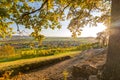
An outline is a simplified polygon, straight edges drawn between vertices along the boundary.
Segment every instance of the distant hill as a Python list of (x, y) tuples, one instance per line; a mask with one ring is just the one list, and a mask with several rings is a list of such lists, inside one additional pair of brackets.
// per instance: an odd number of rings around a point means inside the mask
[[(73, 39), (75, 38), (69, 37), (46, 37), (45, 40), (49, 40), (47, 39), (52, 40), (60, 40), (58, 39), (62, 40), (60, 39), (65, 40), (67, 39), (68, 41), (68, 39), (71, 40), (84, 39), (95, 39), (95, 37), (80, 37)], [(25, 39), (35, 39), (33, 37), (27, 36), (21, 36), (15, 35), (11, 37), (12, 38), (8, 37), (5, 39), (7, 40), (12, 40)], [(1, 38), (0, 38), (1, 41), (3, 39)]]
[(11, 37), (6, 37), (6, 39), (4, 39), (0, 38), (0, 40), (12, 40), (25, 39), (34, 39), (32, 37), (28, 36), (21, 36), (15, 35)]
[(33, 37), (27, 36), (12, 36), (11, 40), (12, 38), (12, 40), (19, 39), (33, 39)]
[[(47, 41), (51, 42), (50, 41), (54, 42), (55, 41), (67, 41), (65, 42), (70, 41), (75, 41), (80, 42), (78, 41), (83, 42), (87, 43), (86, 42), (88, 43), (89, 41), (90, 43), (92, 42), (96, 42), (96, 39), (93, 37), (79, 37), (75, 39), (71, 37), (47, 37), (42, 41), (45, 42), (43, 41), (47, 42), (45, 41), (49, 42)], [(10, 42), (8, 43), (13, 42), (17, 43), (15, 42), (20, 43), (26, 42), (27, 43), (35, 41), (36, 42), (33, 37), (27, 36), (21, 36), (15, 35), (13, 36), (12, 37), (12, 38), (7, 37), (6, 39), (2, 39), (1, 37), (0, 41), (3, 42)]]

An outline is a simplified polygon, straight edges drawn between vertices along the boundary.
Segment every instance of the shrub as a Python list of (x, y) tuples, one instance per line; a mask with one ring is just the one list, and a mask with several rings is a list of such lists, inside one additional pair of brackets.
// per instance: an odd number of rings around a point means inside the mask
[(15, 50), (14, 47), (13, 47), (9, 45), (4, 45), (6, 46), (2, 46), (0, 49), (0, 56), (9, 56), (15, 54)]

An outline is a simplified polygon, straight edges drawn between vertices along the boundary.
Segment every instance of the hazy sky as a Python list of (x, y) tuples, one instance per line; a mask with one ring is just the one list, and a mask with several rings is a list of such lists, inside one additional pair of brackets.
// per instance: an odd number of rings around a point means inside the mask
[[(62, 28), (60, 29), (51, 30), (53, 29), (46, 29), (48, 30), (44, 29), (42, 30), (42, 34), (44, 34), (46, 36), (50, 36), (53, 37), (53, 36), (57, 37), (55, 36), (59, 37), (57, 36), (62, 37), (71, 37), (71, 33), (67, 28), (68, 23), (67, 25), (68, 22), (66, 21), (64, 22), (62, 22)], [(96, 36), (97, 33), (102, 31), (106, 29), (106, 27), (102, 24), (98, 24), (98, 26), (96, 27), (91, 27), (87, 26), (81, 29), (83, 30), (80, 36), (81, 37), (96, 37), (97, 35)]]

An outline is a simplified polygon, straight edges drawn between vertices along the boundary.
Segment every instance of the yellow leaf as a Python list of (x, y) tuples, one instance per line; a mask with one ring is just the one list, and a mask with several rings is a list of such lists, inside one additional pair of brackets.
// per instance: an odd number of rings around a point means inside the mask
[(17, 1), (19, 0), (14, 0), (15, 3), (19, 2)]
[(29, 0), (30, 2), (34, 2), (34, 0)]
[(6, 9), (7, 8), (11, 7), (11, 4), (7, 2), (5, 4)]

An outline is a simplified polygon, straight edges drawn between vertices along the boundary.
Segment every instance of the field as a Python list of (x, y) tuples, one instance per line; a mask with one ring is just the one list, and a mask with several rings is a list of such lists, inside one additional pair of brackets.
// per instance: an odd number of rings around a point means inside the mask
[(9, 71), (14, 71), (12, 72), (13, 74), (11, 75), (15, 75), (20, 72), (26, 72), (39, 67), (43, 67), (49, 65), (54, 64), (67, 59), (71, 58), (71, 56), (74, 56), (78, 54), (82, 51), (88, 49), (95, 48), (99, 47), (97, 43), (96, 42), (95, 38), (79, 38), (75, 39), (67, 37), (48, 37), (44, 39), (41, 45), (38, 45), (38, 42), (33, 39), (34, 38), (28, 37), (13, 37), (12, 39), (2, 40), (0, 42), (0, 75), (4, 74), (4, 72)]

